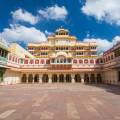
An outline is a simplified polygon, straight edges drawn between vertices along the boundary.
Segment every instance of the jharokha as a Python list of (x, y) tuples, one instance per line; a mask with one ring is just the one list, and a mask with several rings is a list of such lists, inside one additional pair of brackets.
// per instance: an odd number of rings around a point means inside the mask
[(111, 84), (119, 84), (120, 82), (120, 42), (115, 45), (109, 50), (103, 53), (103, 55), (98, 55), (97, 52), (97, 44), (94, 42), (82, 42), (77, 40), (75, 36), (70, 35), (68, 30), (66, 29), (60, 28), (55, 31), (54, 35), (48, 37), (46, 42), (33, 43), (29, 43), (26, 50), (16, 43), (13, 43), (9, 45), (9, 47), (4, 44), (1, 40), (0, 45), (0, 84), (6, 85), (8, 84), (29, 83), (33, 84), (38, 83), (36, 84), (51, 83), (71, 83), (92, 84), (98, 84), (102, 83)]

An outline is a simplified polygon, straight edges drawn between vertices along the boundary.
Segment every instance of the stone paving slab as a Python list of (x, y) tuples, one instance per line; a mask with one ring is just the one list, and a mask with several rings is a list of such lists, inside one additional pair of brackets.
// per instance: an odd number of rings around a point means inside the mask
[(100, 85), (93, 85), (71, 84), (21, 84), (17, 84), (19, 85), (0, 86), (0, 120), (120, 120), (120, 88), (116, 86)]

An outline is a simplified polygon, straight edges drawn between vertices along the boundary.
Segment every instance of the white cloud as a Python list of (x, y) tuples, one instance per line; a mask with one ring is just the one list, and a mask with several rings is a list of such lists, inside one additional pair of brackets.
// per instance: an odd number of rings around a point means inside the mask
[(120, 36), (116, 36), (115, 38), (114, 36), (113, 43), (115, 44), (119, 42), (120, 42)]
[(41, 10), (41, 9), (38, 11), (41, 16), (47, 19), (58, 20), (64, 20), (68, 14), (68, 12), (64, 6), (60, 7), (57, 5), (55, 5), (51, 7), (47, 7), (46, 9)]
[(52, 32), (47, 31), (49, 30), (45, 30), (45, 34), (48, 36), (55, 34)]
[(44, 33), (37, 29), (33, 27), (30, 27), (30, 28), (20, 25), (12, 25), (14, 24), (10, 25), (10, 28), (5, 28), (1, 34), (0, 32), (0, 37), (6, 40), (8, 41), (6, 42), (15, 42), (24, 41), (25, 43), (34, 42), (39, 42), (46, 41), (47, 39)]
[(27, 22), (33, 25), (37, 23), (38, 22), (40, 18), (37, 16), (35, 16), (28, 12), (20, 8), (20, 9), (17, 10), (13, 12), (11, 12), (13, 19), (17, 21)]
[(85, 5), (81, 8), (83, 9), (81, 9), (83, 13), (89, 16), (93, 16), (98, 20), (104, 21), (103, 20), (111, 24), (115, 23), (115, 24), (120, 26), (120, 0), (86, 0)]
[(112, 41), (110, 41), (106, 39), (96, 38), (97, 39), (93, 38), (86, 38), (82, 41), (87, 42), (96, 42), (98, 47), (97, 46), (98, 50), (98, 53), (101, 53), (111, 48), (112, 46), (113, 48), (113, 44), (114, 45), (118, 42), (120, 42), (120, 36), (117, 36), (113, 38)]

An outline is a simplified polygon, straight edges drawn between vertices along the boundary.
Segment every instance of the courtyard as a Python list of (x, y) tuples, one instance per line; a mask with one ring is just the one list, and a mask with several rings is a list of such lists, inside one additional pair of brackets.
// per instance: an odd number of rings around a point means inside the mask
[(0, 120), (120, 120), (120, 89), (118, 86), (104, 85), (92, 85), (74, 84), (66, 83), (60, 84), (54, 83), (56, 84), (21, 84), (4, 86), (0, 86)]

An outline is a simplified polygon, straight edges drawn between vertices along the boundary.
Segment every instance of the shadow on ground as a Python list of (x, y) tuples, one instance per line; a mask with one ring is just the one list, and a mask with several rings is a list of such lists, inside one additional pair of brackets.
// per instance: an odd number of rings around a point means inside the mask
[(104, 89), (105, 90), (108, 92), (118, 95), (120, 95), (120, 86), (118, 85), (104, 84), (87, 84), (85, 85), (92, 86)]

